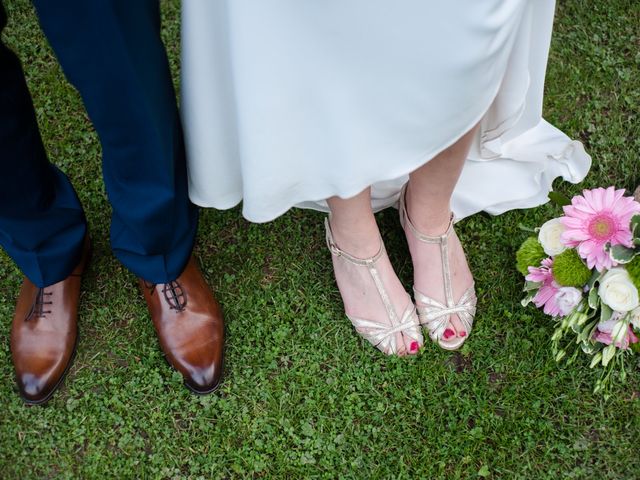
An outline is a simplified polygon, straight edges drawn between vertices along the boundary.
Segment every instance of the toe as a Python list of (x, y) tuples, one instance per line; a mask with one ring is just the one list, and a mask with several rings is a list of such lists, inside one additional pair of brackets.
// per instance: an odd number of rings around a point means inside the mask
[(455, 315), (451, 317), (450, 322), (450, 328), (451, 328), (455, 331), (455, 335), (459, 338), (465, 338), (468, 334), (463, 324), (457, 315)]
[(449, 321), (438, 342), (441, 348), (448, 350), (456, 350), (461, 347), (465, 340), (467, 335), (463, 325), (460, 321), (457, 316), (452, 316)]
[(406, 332), (399, 334), (401, 337), (399, 340), (401, 343), (405, 355), (413, 355), (417, 354), (422, 346), (423, 342), (421, 338), (416, 339), (411, 336)]
[(396, 333), (395, 336), (394, 340), (395, 344), (395, 354), (399, 356), (406, 356), (408, 353), (408, 348), (404, 341), (403, 337), (401, 333)]

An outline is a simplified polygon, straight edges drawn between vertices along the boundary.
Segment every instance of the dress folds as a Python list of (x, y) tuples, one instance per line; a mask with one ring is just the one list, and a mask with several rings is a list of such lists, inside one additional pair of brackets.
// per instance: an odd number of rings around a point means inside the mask
[(496, 215), (511, 209), (532, 207), (544, 203), (556, 177), (577, 183), (586, 176), (592, 161), (581, 145), (541, 118), (543, 89), (555, 7), (554, 0), (452, 0), (448, 2), (365, 0), (190, 0), (182, 5), (182, 108), (189, 168), (190, 199), (198, 205), (226, 209), (243, 202), (243, 216), (254, 222), (270, 221), (295, 206), (326, 210), (326, 198), (337, 195), (347, 199), (372, 184), (372, 200), (375, 211), (394, 204), (409, 172), (424, 164), (480, 122), (480, 127), (451, 202), (458, 219), (483, 210)]

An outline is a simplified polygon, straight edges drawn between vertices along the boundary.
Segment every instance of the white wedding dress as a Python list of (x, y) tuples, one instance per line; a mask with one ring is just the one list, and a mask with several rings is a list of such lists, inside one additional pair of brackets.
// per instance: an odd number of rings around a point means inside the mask
[(375, 210), (394, 204), (407, 174), (456, 141), (480, 120), (481, 126), (453, 197), (453, 208), (459, 218), (484, 210), (496, 215), (510, 209), (532, 207), (544, 203), (556, 176), (575, 183), (584, 179), (592, 161), (580, 145), (541, 118), (543, 87), (555, 6), (554, 0), (189, 0), (182, 3), (182, 106), (188, 161), (190, 197), (197, 205), (226, 209), (243, 201), (243, 216), (254, 222), (270, 221), (293, 206), (327, 209), (324, 199), (336, 195), (347, 199), (371, 185)]

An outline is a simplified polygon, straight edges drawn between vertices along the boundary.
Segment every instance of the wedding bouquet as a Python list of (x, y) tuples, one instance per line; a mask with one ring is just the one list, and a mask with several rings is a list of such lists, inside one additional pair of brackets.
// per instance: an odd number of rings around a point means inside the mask
[(527, 239), (517, 252), (517, 268), (525, 277), (525, 297), (521, 303), (525, 306), (532, 302), (553, 318), (556, 328), (551, 338), (554, 356), (558, 362), (564, 359), (571, 363), (582, 352), (591, 357), (590, 367), (602, 366), (602, 373), (593, 391), (606, 393), (614, 376), (623, 382), (626, 378), (625, 359), (639, 351), (640, 319), (640, 204), (631, 197), (623, 195), (626, 191), (610, 187), (583, 191), (583, 195), (557, 202), (563, 205), (564, 215), (547, 221), (537, 231), (538, 235)]

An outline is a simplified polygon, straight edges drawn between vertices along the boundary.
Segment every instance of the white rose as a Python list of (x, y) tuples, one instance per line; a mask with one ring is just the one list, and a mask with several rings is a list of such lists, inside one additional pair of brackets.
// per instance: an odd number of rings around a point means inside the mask
[(561, 287), (555, 295), (555, 300), (558, 307), (559, 307), (561, 316), (566, 316), (579, 304), (582, 299), (582, 293), (579, 289), (572, 287)]
[(627, 312), (639, 307), (639, 297), (637, 289), (633, 284), (627, 272), (624, 268), (614, 268), (605, 273), (600, 282), (598, 293), (602, 301), (612, 309), (619, 312)]
[(560, 218), (554, 218), (544, 223), (539, 230), (538, 239), (546, 254), (550, 256), (554, 256), (559, 254), (566, 250), (567, 247), (561, 243), (561, 235), (566, 230)]

